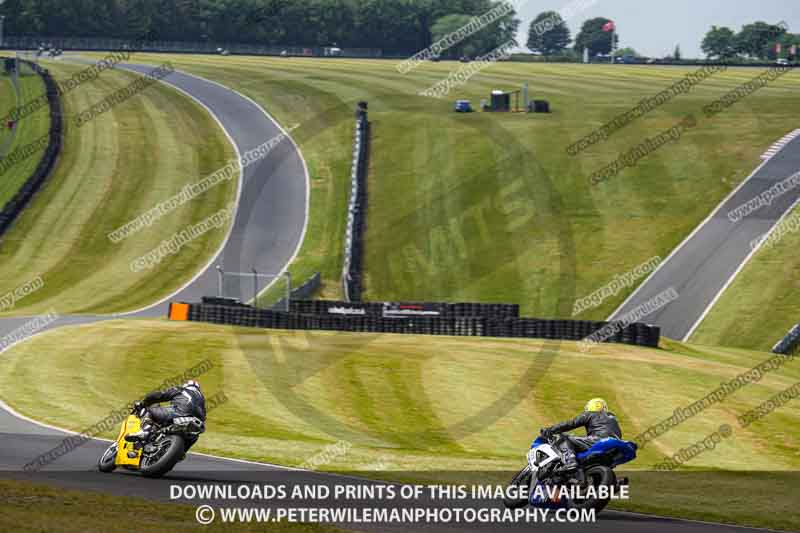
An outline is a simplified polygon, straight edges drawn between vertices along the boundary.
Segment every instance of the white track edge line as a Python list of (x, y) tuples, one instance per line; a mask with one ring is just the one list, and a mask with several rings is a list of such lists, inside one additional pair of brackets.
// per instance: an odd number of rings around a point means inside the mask
[(701, 524), (718, 527), (724, 527), (750, 530), (755, 531), (761, 531), (779, 533), (788, 533), (785, 531), (753, 526), (739, 525), (731, 523), (720, 523), (694, 519), (667, 516), (655, 515), (630, 511), (625, 511), (612, 509), (608, 509), (608, 513), (612, 513), (643, 517), (664, 519), (666, 520)]
[(759, 164), (753, 172), (725, 197), (711, 213), (670, 253), (666, 259), (661, 262), (658, 266), (623, 302), (608, 318), (607, 321), (612, 321), (614, 316), (624, 308), (670, 260), (674, 256), (711, 220), (724, 205), (729, 200), (753, 178), (763, 167), (769, 163), (769, 159)]
[[(236, 210), (233, 218), (229, 225), (227, 233), (220, 246), (205, 266), (201, 269), (184, 285), (172, 293), (154, 303), (136, 310), (112, 314), (116, 317), (123, 317), (146, 311), (160, 306), (190, 286), (205, 273), (212, 268), (213, 264), (220, 256), (229, 242), (235, 225), (236, 216), (238, 215), (243, 191), (245, 176), (245, 170), (241, 163), (242, 159), (241, 151), (229, 132), (222, 123), (217, 114), (195, 96), (172, 83), (162, 78), (160, 82), (172, 88), (189, 97), (208, 112), (223, 131), (236, 152), (240, 176), (238, 182), (236, 198)], [(142, 74), (134, 70), (121, 67), (119, 68), (141, 75)], [(151, 65), (140, 65), (132, 63), (134, 65), (148, 67)], [(175, 70), (184, 75), (188, 74)]]
[(691, 328), (681, 341), (686, 343), (727, 289), (739, 274), (761, 248), (769, 237), (800, 202), (799, 197), (776, 221), (766, 234), (763, 235), (761, 240), (757, 246), (753, 249), (749, 253), (736, 270), (723, 285), (695, 323), (691, 327)]
[(311, 185), (310, 176), (307, 163), (299, 147), (294, 139), (270, 113), (251, 98), (218, 82), (211, 80), (192, 74), (188, 74), (232, 92), (256, 106), (290, 141), (299, 157), (303, 167), (306, 181), (306, 190), (305, 199), (306, 203), (304, 224), (300, 238), (293, 254), (289, 260), (273, 280), (268, 283), (259, 293), (259, 295), (268, 289), (289, 269), (299, 253), (304, 243), (310, 218), (310, 201)]

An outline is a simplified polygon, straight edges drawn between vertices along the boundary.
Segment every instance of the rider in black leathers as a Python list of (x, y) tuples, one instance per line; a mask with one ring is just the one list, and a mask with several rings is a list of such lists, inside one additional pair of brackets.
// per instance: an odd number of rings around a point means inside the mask
[(586, 437), (577, 437), (563, 434), (556, 444), (563, 456), (563, 472), (577, 472), (578, 466), (575, 451), (576, 446), (587, 450), (596, 442), (604, 438), (610, 437), (622, 439), (622, 431), (615, 415), (609, 412), (606, 402), (599, 398), (588, 401), (584, 411), (574, 419), (541, 429), (541, 435), (546, 439), (555, 434), (561, 433), (583, 427), (586, 431)]
[[(136, 402), (136, 406), (146, 408), (146, 415), (142, 422), (142, 431), (127, 436), (129, 441), (137, 440), (145, 442), (149, 439), (151, 421), (162, 427), (170, 424), (175, 417), (192, 416), (205, 422), (206, 416), (205, 399), (197, 381), (191, 380), (179, 387), (174, 387), (161, 391), (154, 391), (146, 395), (142, 402)], [(186, 443), (186, 452), (196, 442), (196, 438)], [(169, 407), (161, 407), (152, 405), (164, 402), (170, 402)]]

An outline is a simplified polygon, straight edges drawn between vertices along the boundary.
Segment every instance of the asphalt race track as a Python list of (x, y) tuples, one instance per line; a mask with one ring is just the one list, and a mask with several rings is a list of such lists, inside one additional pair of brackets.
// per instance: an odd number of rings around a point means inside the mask
[(729, 212), (753, 199), (777, 183), (800, 171), (800, 138), (796, 138), (773, 157), (763, 164), (704, 221), (612, 315), (610, 319), (618, 319), (664, 291), (673, 288), (680, 295), (677, 299), (639, 321), (660, 326), (665, 337), (686, 341), (724, 290), (750, 258), (752, 241), (769, 232), (800, 198), (800, 189), (791, 190), (737, 222), (732, 222), (728, 217)]
[[(103, 474), (96, 470), (97, 459), (109, 443), (92, 439), (37, 472), (23, 472), (22, 467), (38, 456), (58, 446), (68, 433), (43, 426), (0, 407), (0, 477), (43, 481), (70, 488), (101, 491), (113, 494), (170, 501), (170, 485), (209, 482), (277, 482), (334, 485), (347, 479), (340, 476), (293, 470), (270, 465), (217, 458), (193, 453), (163, 480), (151, 480), (126, 472)], [(262, 272), (281, 272), (292, 259), (303, 239), (307, 214), (308, 178), (304, 160), (292, 141), (282, 143), (263, 160), (244, 171), (237, 213), (231, 234), (216, 258), (188, 285), (169, 299), (126, 316), (130, 318), (165, 317), (167, 300), (196, 301), (203, 295), (216, 294), (218, 279), (214, 266), (221, 263), (228, 271), (246, 271), (255, 266)], [(277, 136), (281, 131), (277, 124), (252, 101), (215, 83), (176, 71), (163, 80), (190, 95), (209, 109), (217, 118), (241, 154)], [(512, 529), (568, 531), (665, 532), (695, 533), (747, 531), (751, 529), (606, 511), (595, 524), (563, 525), (520, 525)], [(495, 531), (513, 527), (452, 525), (394, 526), (359, 524), (348, 527), (368, 531)], [(57, 327), (112, 319), (120, 316), (77, 316), (60, 318), (52, 327)], [(29, 319), (22, 317), (0, 320), (0, 337), (12, 331)], [(742, 237), (728, 236), (744, 246), (772, 222), (769, 218)], [(148, 66), (126, 65), (128, 69), (143, 73), (152, 70)], [(793, 164), (784, 155), (775, 172)], [(747, 187), (743, 195), (755, 194), (761, 187)], [(381, 483), (352, 479), (348, 482), (376, 485)], [(496, 507), (503, 504), (493, 501), (484, 504)], [(650, 283), (643, 292), (649, 295)], [(241, 287), (241, 295), (246, 294), (246, 287)], [(702, 312), (702, 305), (692, 310)], [(735, 268), (736, 262), (725, 267)]]

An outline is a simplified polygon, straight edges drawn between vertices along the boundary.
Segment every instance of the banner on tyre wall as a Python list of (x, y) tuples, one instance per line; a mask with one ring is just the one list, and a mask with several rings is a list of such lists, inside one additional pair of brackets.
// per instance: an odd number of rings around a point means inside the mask
[(383, 305), (383, 318), (402, 318), (410, 316), (423, 316), (438, 317), (443, 314), (443, 309), (441, 304), (431, 303), (417, 303), (409, 304), (386, 302)]

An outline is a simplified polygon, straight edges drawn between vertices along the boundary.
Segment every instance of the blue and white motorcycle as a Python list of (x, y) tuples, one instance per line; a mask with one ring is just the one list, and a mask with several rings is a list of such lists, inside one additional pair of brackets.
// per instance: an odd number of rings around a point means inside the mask
[[(574, 474), (567, 474), (562, 471), (563, 461), (562, 456), (556, 445), (561, 435), (554, 435), (547, 439), (539, 436), (532, 444), (528, 454), (528, 465), (515, 476), (508, 487), (503, 503), (509, 508), (519, 508), (529, 505), (539, 508), (563, 508), (594, 509), (599, 512), (606, 507), (612, 497), (600, 497), (605, 493), (610, 493), (624, 485), (628, 485), (628, 478), (617, 479), (614, 468), (635, 459), (637, 447), (636, 443), (613, 438), (606, 438), (598, 441), (588, 448), (576, 439), (571, 441), (575, 449), (579, 468), (583, 473), (584, 482), (575, 489), (570, 490), (569, 494), (578, 494), (585, 497), (579, 498), (559, 497), (568, 491), (555, 490), (564, 487), (575, 487)], [(612, 490), (598, 490), (602, 485)]]

